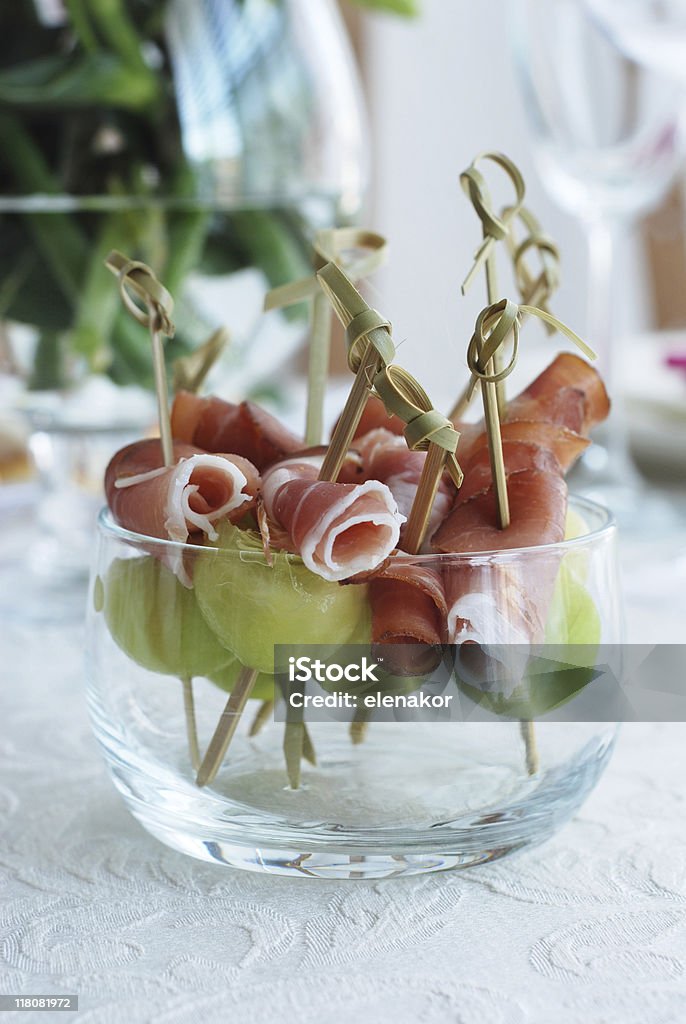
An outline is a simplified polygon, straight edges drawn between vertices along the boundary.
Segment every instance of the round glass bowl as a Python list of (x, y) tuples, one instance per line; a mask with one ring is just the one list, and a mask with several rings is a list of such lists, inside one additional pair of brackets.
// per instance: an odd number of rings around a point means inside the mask
[[(219, 547), (203, 547), (153, 540), (118, 528), (105, 510), (100, 516), (98, 544), (93, 566), (88, 627), (88, 696), (94, 729), (114, 781), (132, 813), (148, 831), (172, 847), (202, 859), (258, 871), (337, 878), (383, 877), (475, 865), (547, 839), (575, 812), (595, 784), (610, 756), (615, 734), (614, 724), (547, 720), (545, 712), (566, 699), (560, 691), (530, 713), (517, 688), (464, 680), (456, 645), (438, 652), (442, 665), (449, 664), (443, 692), (487, 708), (478, 721), (370, 720), (366, 724), (327, 720), (305, 710), (299, 743), (304, 756), (298, 788), (291, 786), (284, 759), (285, 722), (276, 720), (269, 701), (283, 692), (272, 680), (275, 644), (320, 644), (330, 648), (369, 642), (368, 586), (330, 584), (310, 574), (297, 557), (278, 553), (271, 568), (259, 550), (242, 550), (222, 532)], [(546, 643), (587, 645), (591, 664), (598, 644), (619, 644), (621, 631), (613, 520), (604, 509), (587, 501), (571, 499), (568, 534), (583, 533), (556, 545), (479, 554), (401, 556), (402, 564), (464, 581), (486, 601), (509, 586), (513, 621), (492, 616), (484, 641), (513, 640), (516, 611), (527, 594), (544, 614)], [(219, 751), (217, 775), (199, 787), (196, 776), (220, 720), (237, 727), (225, 756)], [(241, 715), (224, 714), (228, 695), (238, 711), (237, 691), (245, 688), (246, 666), (260, 670)], [(416, 681), (400, 680), (400, 692), (412, 693)], [(498, 651), (487, 643), (470, 651)]]

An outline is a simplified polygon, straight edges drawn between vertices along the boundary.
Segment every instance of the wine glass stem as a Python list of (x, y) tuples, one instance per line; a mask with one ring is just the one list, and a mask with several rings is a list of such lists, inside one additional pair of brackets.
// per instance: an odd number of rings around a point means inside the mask
[(615, 351), (614, 353), (615, 334), (613, 310), (614, 261), (616, 234), (616, 225), (602, 217), (587, 221), (588, 255), (588, 343), (598, 352), (598, 368), (605, 380), (608, 390), (614, 391), (615, 379)]
[(625, 222), (601, 216), (586, 222), (588, 244), (589, 270), (588, 293), (588, 342), (598, 353), (598, 368), (604, 379), (607, 389), (613, 400), (613, 411), (604, 430), (603, 443), (608, 455), (608, 468), (612, 475), (633, 477), (635, 473), (629, 451), (628, 439), (621, 407), (620, 382), (617, 361), (618, 324), (619, 318), (615, 302), (614, 286), (615, 280), (615, 255), (621, 241), (627, 234)]

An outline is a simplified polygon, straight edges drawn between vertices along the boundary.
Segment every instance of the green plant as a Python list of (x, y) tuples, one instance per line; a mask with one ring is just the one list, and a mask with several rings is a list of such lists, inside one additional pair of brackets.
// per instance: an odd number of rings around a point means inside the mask
[[(151, 359), (145, 335), (122, 311), (102, 258), (117, 247), (154, 266), (169, 290), (177, 296), (191, 269), (208, 275), (229, 274), (244, 267), (260, 266), (272, 286), (308, 273), (311, 259), (306, 233), (296, 209), (247, 209), (221, 216), (192, 202), (198, 188), (193, 168), (186, 161), (181, 143), (169, 56), (164, 35), (165, 0), (64, 0), (65, 18), (56, 25), (40, 19), (38, 0), (13, 0), (0, 6), (0, 197), (0, 320), (19, 321), (36, 329), (37, 341), (31, 385), (40, 388), (60, 386), (86, 371), (106, 371), (115, 382), (152, 384)], [(168, 350), (169, 363), (199, 343), (217, 326), (194, 315), (184, 317)], [(413, 14), (414, 0), (358, 0), (363, 6)], [(45, 198), (42, 209), (21, 207), (11, 211), (12, 198), (38, 194)], [(68, 195), (75, 200), (73, 210), (56, 205), (47, 213), (51, 198)]]

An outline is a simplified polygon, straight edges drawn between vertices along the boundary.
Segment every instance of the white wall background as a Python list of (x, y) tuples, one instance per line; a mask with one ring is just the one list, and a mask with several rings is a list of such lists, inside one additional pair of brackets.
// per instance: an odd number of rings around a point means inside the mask
[[(563, 250), (563, 284), (552, 306), (557, 314), (582, 334), (586, 326), (586, 251), (582, 229), (547, 197), (534, 168), (525, 116), (510, 56), (506, 0), (426, 0), (423, 18), (410, 22), (383, 16), (370, 16), (366, 49), (375, 143), (375, 169), (372, 224), (389, 236), (393, 250), (388, 270), (376, 277), (373, 300), (394, 323), (396, 341), (407, 339), (398, 358), (426, 384), (436, 404), (449, 404), (466, 376), (465, 353), (476, 315), (485, 303), (483, 278), (477, 280), (467, 298), (460, 297), (459, 288), (480, 239), (481, 226), (459, 185), (459, 174), (479, 151), (499, 148), (520, 165), (528, 184), (527, 202)], [(618, 269), (626, 320), (641, 328), (646, 322), (640, 260), (633, 251)], [(525, 347), (537, 365), (543, 365), (560, 338), (545, 343), (542, 332), (531, 324), (523, 335)], [(502, 291), (507, 280), (503, 259)]]

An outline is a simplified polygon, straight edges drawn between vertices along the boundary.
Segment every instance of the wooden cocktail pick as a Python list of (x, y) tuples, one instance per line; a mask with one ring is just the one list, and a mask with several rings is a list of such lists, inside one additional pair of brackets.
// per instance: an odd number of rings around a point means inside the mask
[[(462, 286), (462, 292), (465, 294), (481, 266), (485, 264), (488, 305), (492, 305), (499, 300), (497, 277), (496, 243), (507, 239), (510, 231), (512, 220), (519, 211), (525, 198), (525, 183), (520, 171), (508, 157), (499, 153), (488, 152), (479, 155), (460, 176), (461, 185), (469, 198), (482, 224), (483, 241), (476, 253), (474, 263)], [(515, 189), (515, 201), (498, 216), (495, 212), (488, 187), (477, 165), (482, 161), (490, 161), (505, 171)], [(504, 378), (494, 385), (500, 415), (504, 415), (505, 403)], [(502, 365), (497, 352), (488, 372), (499, 375)]]
[(323, 440), (324, 416), (324, 399), (329, 367), (331, 336), (331, 306), (321, 288), (316, 273), (331, 262), (342, 268), (351, 281), (356, 283), (366, 278), (386, 262), (388, 245), (385, 238), (371, 231), (351, 228), (322, 230), (316, 234), (314, 244), (314, 262), (315, 274), (302, 280), (273, 289), (267, 294), (264, 305), (265, 311), (287, 307), (306, 300), (312, 300), (312, 307), (308, 367), (308, 387), (305, 441), (308, 447), (320, 445)]
[(275, 704), (274, 700), (263, 700), (260, 704), (251, 724), (249, 731), (249, 737), (254, 738), (260, 733), (268, 721), (274, 709)]
[(228, 345), (230, 337), (227, 329), (222, 327), (214, 331), (204, 343), (188, 354), (175, 360), (173, 364), (173, 374), (172, 385), (175, 393), (181, 390), (197, 394), (202, 386), (210, 371)]
[(336, 481), (359, 423), (373, 385), (374, 378), (382, 368), (392, 362), (395, 354), (390, 322), (368, 304), (344, 272), (334, 263), (329, 263), (317, 274), (321, 286), (346, 330), (349, 367), (355, 375), (355, 379), (330, 443), (319, 474), (319, 480)]
[[(163, 462), (165, 466), (173, 466), (174, 460), (166, 371), (162, 337), (174, 337), (175, 328), (172, 319), (174, 304), (170, 294), (158, 280), (151, 268), (139, 261), (132, 260), (116, 250), (109, 253), (105, 261), (106, 267), (117, 277), (122, 300), (129, 313), (150, 332)], [(189, 751), (192, 766), (196, 770), (199, 760), (198, 743), (192, 683), (191, 678), (182, 679), (184, 710)]]
[(172, 296), (157, 279), (153, 271), (144, 263), (130, 259), (114, 249), (106, 258), (105, 265), (118, 279), (122, 300), (129, 313), (150, 332), (161, 441), (164, 465), (169, 466), (173, 464), (173, 450), (166, 371), (162, 337), (173, 338), (175, 331), (171, 318), (174, 306)]
[(222, 763), (256, 681), (259, 671), (243, 667), (234, 685), (218, 723), (197, 774), (196, 783), (198, 787), (203, 787), (213, 781)]
[(418, 488), (403, 535), (403, 550), (411, 554), (418, 554), (421, 550), (442, 475), (447, 469), (457, 489), (462, 485), (463, 475), (455, 455), (460, 435), (449, 419), (434, 408), (426, 392), (413, 376), (398, 365), (384, 367), (374, 378), (374, 389), (384, 403), (389, 415), (396, 415), (407, 424), (404, 434), (409, 449), (427, 452)]
[[(596, 359), (595, 353), (578, 335), (547, 311), (528, 305), (517, 305), (509, 300), (504, 299), (480, 312), (468, 350), (467, 361), (472, 375), (470, 387), (474, 389), (477, 380), (481, 380), (481, 384), (492, 477), (495, 492), (499, 528), (506, 528), (509, 523), (509, 505), (507, 495), (507, 484), (497, 403), (488, 400), (489, 394), (488, 390), (499, 378), (503, 379), (513, 371), (517, 362), (521, 321), (525, 315), (534, 316), (561, 333), (575, 343), (588, 358)], [(532, 775), (538, 770), (538, 756), (533, 723), (524, 721), (520, 725), (526, 748), (527, 768)], [(506, 344), (511, 334), (513, 341), (512, 357), (497, 375), (492, 372), (494, 352)]]

